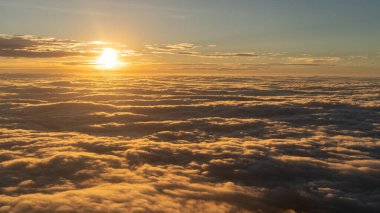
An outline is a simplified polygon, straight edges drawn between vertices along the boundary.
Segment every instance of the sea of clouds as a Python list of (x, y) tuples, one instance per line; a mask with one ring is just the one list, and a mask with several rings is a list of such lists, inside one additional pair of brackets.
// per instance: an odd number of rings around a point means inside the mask
[(271, 212), (275, 213), (314, 212), (380, 212), (380, 79), (331, 77), (240, 77), (222, 76), (106, 75), (10, 74), (0, 74), (0, 212), (227, 212)]

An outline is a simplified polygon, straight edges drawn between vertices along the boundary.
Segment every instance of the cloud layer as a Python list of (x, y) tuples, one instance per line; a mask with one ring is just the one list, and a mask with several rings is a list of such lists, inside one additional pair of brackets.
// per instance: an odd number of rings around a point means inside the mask
[(90, 75), (82, 76), (52, 75), (0, 74), (0, 174), (0, 212), (223, 212), (379, 212), (379, 202), (380, 162), (378, 154), (380, 150), (380, 79), (332, 78), (169, 76), (140, 76)]
[(132, 71), (159, 71), (163, 72), (172, 71), (186, 73), (190, 71), (195, 72), (233, 71), (240, 72), (281, 73), (297, 73), (301, 74), (320, 73), (352, 73), (368, 75), (375, 75), (378, 65), (375, 54), (361, 55), (343, 55), (339, 54), (315, 55), (308, 53), (288, 53), (280, 51), (264, 52), (253, 49), (239, 48), (229, 48), (219, 45), (183, 42), (177, 43), (147, 44), (135, 44), (133, 51), (126, 44), (97, 41), (82, 41), (30, 35), (16, 35), (0, 34), (0, 69), (6, 71), (10, 69), (47, 70), (54, 68), (64, 70), (73, 68), (80, 69), (96, 69), (96, 59), (105, 48), (114, 48), (120, 53), (119, 58), (123, 65), (117, 68)]

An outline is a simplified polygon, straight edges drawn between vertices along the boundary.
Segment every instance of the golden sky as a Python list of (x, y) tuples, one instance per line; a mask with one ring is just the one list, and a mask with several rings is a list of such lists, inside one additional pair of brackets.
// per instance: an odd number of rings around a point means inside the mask
[(197, 72), (209, 71), (267, 73), (279, 72), (308, 73), (318, 72), (333, 73), (378, 73), (380, 65), (380, 48), (378, 40), (380, 31), (378, 10), (380, 6), (380, 2), (368, 0), (364, 2), (349, 0), (343, 6), (339, 0), (313, 2), (307, 1), (280, 1), (242, 0), (236, 1), (218, 0), (198, 1), (170, 0), (156, 1), (152, 0), (140, 1), (101, 0), (57, 1), (33, 0), (2, 0), (0, 4), (0, 53), (0, 71), (19, 70), (92, 70), (97, 68), (94, 64), (104, 48), (112, 48), (118, 51), (118, 58), (123, 66), (118, 66), (118, 70)]

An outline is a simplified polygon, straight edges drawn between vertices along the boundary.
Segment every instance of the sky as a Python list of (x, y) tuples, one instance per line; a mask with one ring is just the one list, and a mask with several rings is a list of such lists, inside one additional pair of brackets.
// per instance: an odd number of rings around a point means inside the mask
[[(238, 0), (234, 1), (220, 0), (195, 0), (191, 1), (179, 0), (69, 0), (65, 1), (53, 0), (0, 0), (0, 47), (2, 70), (9, 68), (84, 69), (94, 68), (91, 62), (104, 46), (111, 45), (117, 49), (129, 53), (122, 56), (122, 60), (129, 64), (122, 69), (173, 70), (181, 71), (186, 70), (261, 71), (288, 71), (305, 72), (318, 70), (335, 71), (349, 71), (363, 73), (370, 72), (375, 73), (379, 71), (380, 63), (380, 44), (377, 40), (380, 36), (380, 13), (380, 2), (375, 0), (323, 0), (319, 1), (305, 0)], [(45, 53), (34, 57), (15, 56), (16, 47), (9, 47), (9, 41), (16, 35), (30, 35), (25, 40), (34, 40), (32, 45), (40, 38), (53, 38), (86, 44), (95, 41), (106, 41), (107, 45), (92, 47), (92, 54), (88, 54), (90, 46), (86, 48), (78, 47), (75, 51), (87, 53), (56, 57), (48, 51), (62, 46), (61, 42), (51, 42), (38, 49), (32, 50)], [(59, 51), (69, 52), (74, 50), (66, 47)]]

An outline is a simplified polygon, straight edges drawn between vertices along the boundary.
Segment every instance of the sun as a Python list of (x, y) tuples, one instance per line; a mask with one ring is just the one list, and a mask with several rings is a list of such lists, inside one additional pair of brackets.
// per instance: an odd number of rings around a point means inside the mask
[(121, 63), (118, 58), (118, 54), (119, 54), (117, 50), (110, 48), (104, 48), (103, 51), (96, 61), (96, 65), (98, 69), (113, 69), (120, 65)]

